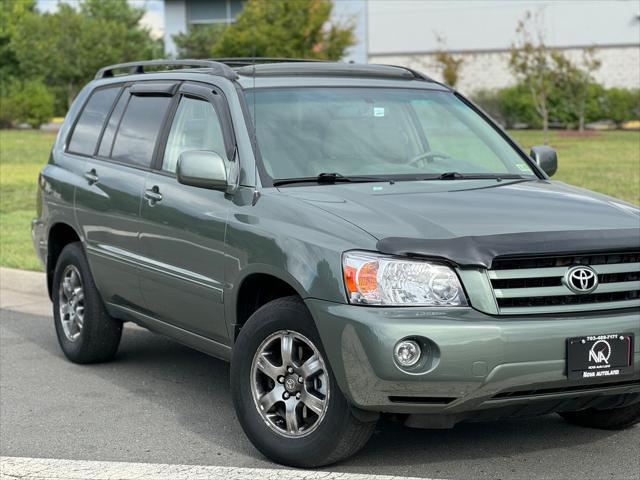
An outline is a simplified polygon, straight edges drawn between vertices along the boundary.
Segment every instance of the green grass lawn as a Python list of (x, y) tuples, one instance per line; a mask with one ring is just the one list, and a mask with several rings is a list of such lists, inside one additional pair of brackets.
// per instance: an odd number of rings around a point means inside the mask
[[(30, 236), (30, 221), (34, 217), (36, 184), (38, 172), (47, 159), (55, 137), (54, 133), (34, 131), (0, 130), (0, 266), (37, 270), (41, 268), (34, 254)], [(560, 166), (555, 179), (617, 197), (635, 204), (640, 204), (640, 132), (607, 132), (587, 137), (566, 136), (561, 132), (552, 132), (550, 143), (558, 152)], [(518, 142), (527, 149), (532, 145), (542, 144), (542, 133), (537, 131), (517, 131), (512, 133)]]
[(30, 223), (35, 211), (36, 187), (38, 172), (46, 162), (55, 137), (55, 133), (36, 131), (0, 130), (0, 266), (37, 270), (40, 266), (32, 247), (30, 232)]
[[(559, 167), (554, 179), (616, 197), (636, 205), (640, 204), (640, 131), (619, 131), (595, 133), (591, 136), (567, 136), (576, 132), (551, 131), (549, 144), (557, 150)], [(530, 146), (544, 143), (541, 131), (512, 131), (512, 135), (528, 153)]]

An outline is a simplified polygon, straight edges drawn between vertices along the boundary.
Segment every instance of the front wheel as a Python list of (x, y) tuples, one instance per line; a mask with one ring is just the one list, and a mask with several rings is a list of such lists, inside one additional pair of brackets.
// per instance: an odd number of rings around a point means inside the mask
[(373, 432), (376, 422), (362, 422), (354, 416), (348, 403), (336, 383), (328, 363), (312, 318), (302, 300), (297, 297), (286, 297), (269, 302), (254, 313), (243, 327), (234, 348), (231, 366), (231, 386), (236, 413), (245, 432), (254, 445), (266, 456), (279, 463), (296, 467), (316, 467), (333, 463), (346, 458), (362, 448)]
[(627, 406), (616, 408), (601, 410), (591, 408), (585, 410), (573, 412), (563, 412), (559, 413), (566, 421), (572, 424), (585, 427), (612, 430), (618, 430), (630, 427), (640, 422), (640, 402)]

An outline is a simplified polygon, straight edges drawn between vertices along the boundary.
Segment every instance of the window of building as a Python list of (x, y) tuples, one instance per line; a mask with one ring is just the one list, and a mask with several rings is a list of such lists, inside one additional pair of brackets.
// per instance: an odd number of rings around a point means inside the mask
[(237, 15), (242, 9), (242, 0), (190, 0), (187, 4), (187, 14), (189, 23), (193, 25), (201, 24), (222, 23), (230, 23), (234, 22)]

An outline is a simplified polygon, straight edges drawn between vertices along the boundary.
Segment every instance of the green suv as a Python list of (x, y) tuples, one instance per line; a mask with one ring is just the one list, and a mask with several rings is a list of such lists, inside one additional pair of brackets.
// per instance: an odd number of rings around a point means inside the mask
[(481, 110), (456, 91), (404, 67), (316, 62), (227, 60), (155, 61), (107, 66), (77, 95), (39, 179), (38, 212), (33, 224), (33, 243), (45, 266), (58, 340), (66, 357), (79, 364), (113, 359), (127, 320), (231, 363), (231, 390), (239, 422), (257, 449), (276, 462), (299, 467), (321, 466), (346, 458), (365, 444), (382, 414), (413, 428), (449, 428), (459, 422), (554, 413), (577, 425), (613, 429), (628, 427), (640, 420), (640, 209), (619, 200), (550, 180), (558, 165), (554, 150), (535, 146), (529, 156)]

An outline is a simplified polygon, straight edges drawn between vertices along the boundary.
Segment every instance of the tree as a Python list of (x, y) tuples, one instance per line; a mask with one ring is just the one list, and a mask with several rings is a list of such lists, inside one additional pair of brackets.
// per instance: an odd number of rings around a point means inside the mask
[(132, 7), (126, 0), (83, 0), (77, 9), (65, 3), (59, 3), (56, 13), (41, 14), (34, 12), (25, 15), (16, 28), (11, 44), (22, 69), (28, 77), (44, 79), (57, 95), (57, 110), (60, 114), (68, 107), (82, 85), (89, 81), (100, 67), (114, 63), (152, 58), (161, 52), (159, 42), (152, 39), (149, 30), (139, 25), (143, 10)]
[(186, 34), (174, 36), (182, 56), (231, 57), (277, 57), (339, 60), (355, 42), (352, 23), (330, 23), (333, 6), (332, 0), (248, 0), (234, 23), (222, 29), (218, 32), (213, 29), (201, 30), (198, 26)]
[(43, 83), (38, 80), (31, 80), (21, 81), (13, 80), (4, 86), (2, 94), (0, 97), (0, 124), (4, 126), (10, 126), (17, 123), (25, 123), (36, 129), (51, 118), (53, 114), (54, 102), (54, 98), (52, 94)]
[(213, 46), (227, 26), (215, 23), (211, 25), (192, 25), (187, 32), (178, 34), (172, 37), (176, 45), (178, 58), (194, 59), (207, 58), (211, 57), (211, 51)]
[(464, 60), (461, 58), (454, 57), (448, 50), (445, 37), (440, 35), (436, 35), (436, 39), (439, 47), (435, 57), (436, 62), (439, 64), (442, 70), (442, 75), (445, 83), (453, 88), (455, 88), (459, 78), (459, 73)]
[(587, 104), (591, 87), (595, 82), (592, 74), (599, 69), (601, 65), (601, 61), (595, 57), (595, 49), (591, 48), (584, 51), (582, 56), (581, 63), (577, 65), (570, 61), (566, 56), (555, 53), (552, 56), (555, 63), (555, 69), (557, 73), (557, 87), (564, 105), (564, 110), (577, 119), (579, 131), (584, 131)]
[[(548, 99), (557, 77), (554, 67), (554, 61), (552, 55), (561, 55), (545, 45), (544, 33), (542, 27), (542, 20), (540, 14), (534, 16), (531, 12), (527, 12), (523, 20), (519, 21), (516, 31), (517, 39), (512, 45), (509, 65), (514, 74), (527, 85), (531, 93), (536, 110), (541, 117), (545, 143), (548, 143), (548, 134), (549, 116)], [(531, 34), (530, 29), (531, 27), (535, 32)]]
[(14, 50), (10, 42), (15, 34), (16, 27), (25, 15), (34, 12), (36, 3), (35, 0), (25, 0), (18, 2), (11, 0), (0, 0), (0, 75), (3, 85), (7, 85), (11, 78), (19, 75), (19, 63)]

